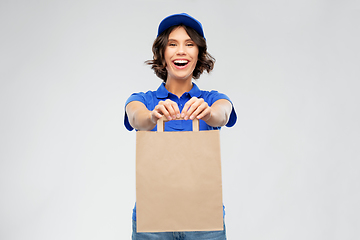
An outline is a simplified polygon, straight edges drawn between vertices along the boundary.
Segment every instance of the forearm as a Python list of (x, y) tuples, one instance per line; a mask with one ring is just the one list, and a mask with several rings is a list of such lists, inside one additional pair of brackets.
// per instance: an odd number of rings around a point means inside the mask
[(220, 127), (226, 125), (230, 117), (230, 115), (232, 110), (232, 106), (230, 102), (225, 99), (221, 99), (217, 101), (211, 106), (211, 113), (209, 119), (208, 119), (204, 121), (209, 125), (213, 127)]
[(132, 127), (138, 130), (148, 131), (153, 129), (156, 125), (156, 121), (154, 122), (151, 118), (151, 111), (148, 110), (143, 103), (134, 101), (135, 102), (130, 102), (126, 107), (126, 112), (128, 116), (129, 122)]

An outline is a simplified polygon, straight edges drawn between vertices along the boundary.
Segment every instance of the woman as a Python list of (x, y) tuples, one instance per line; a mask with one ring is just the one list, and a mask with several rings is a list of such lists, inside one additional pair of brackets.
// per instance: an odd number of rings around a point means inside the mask
[[(131, 131), (132, 129), (150, 131), (156, 131), (157, 120), (165, 116), (168, 120), (185, 119), (180, 121), (169, 121), (165, 126), (165, 131), (191, 131), (192, 128), (191, 121), (185, 121), (196, 118), (200, 120), (200, 130), (210, 130), (219, 129), (223, 126), (232, 127), (236, 121), (236, 114), (229, 98), (224, 94), (214, 91), (204, 91), (199, 89), (192, 79), (198, 79), (205, 69), (208, 73), (213, 69), (215, 60), (207, 51), (206, 41), (201, 23), (187, 14), (184, 13), (180, 14), (176, 14), (166, 17), (160, 24), (158, 30), (158, 35), (153, 44), (153, 60), (145, 62), (151, 66), (156, 75), (164, 81), (156, 91), (141, 92), (132, 94), (126, 102), (124, 123), (127, 129)], [(226, 239), (225, 227), (223, 231), (160, 233), (136, 233), (136, 205), (133, 212), (133, 239), (213, 239), (215, 240)]]

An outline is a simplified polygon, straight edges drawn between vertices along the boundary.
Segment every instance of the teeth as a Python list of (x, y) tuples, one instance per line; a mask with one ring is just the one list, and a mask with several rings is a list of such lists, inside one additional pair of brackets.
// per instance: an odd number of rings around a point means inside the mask
[(189, 62), (186, 60), (175, 60), (174, 63), (176, 63), (183, 64)]

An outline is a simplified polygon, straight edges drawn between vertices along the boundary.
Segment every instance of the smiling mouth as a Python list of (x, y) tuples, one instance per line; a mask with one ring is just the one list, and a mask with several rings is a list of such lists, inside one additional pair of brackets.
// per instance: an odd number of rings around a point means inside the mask
[(174, 63), (175, 65), (181, 67), (185, 66), (190, 62), (187, 60), (175, 60)]

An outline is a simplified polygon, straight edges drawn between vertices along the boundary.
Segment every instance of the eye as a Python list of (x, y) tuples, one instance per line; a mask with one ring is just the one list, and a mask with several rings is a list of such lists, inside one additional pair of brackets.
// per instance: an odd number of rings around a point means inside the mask
[(171, 47), (176, 46), (176, 44), (172, 42), (171, 42), (167, 45), (169, 46), (173, 46)]
[(195, 44), (191, 42), (190, 42), (185, 45), (187, 46), (194, 46)]

